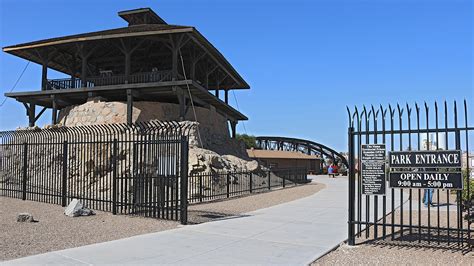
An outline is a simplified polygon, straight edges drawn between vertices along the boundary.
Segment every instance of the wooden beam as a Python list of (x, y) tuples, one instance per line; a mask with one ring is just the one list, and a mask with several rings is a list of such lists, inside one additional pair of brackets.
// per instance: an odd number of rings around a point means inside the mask
[(81, 58), (81, 80), (82, 82), (81, 87), (86, 87), (88, 70), (89, 69), (88, 64), (88, 60), (89, 58), (93, 53), (97, 47), (98, 46), (95, 46), (87, 51), (85, 45), (81, 44), (76, 46), (78, 50), (78, 54)]
[(42, 114), (46, 111), (47, 107), (43, 107), (41, 111), (35, 116), (34, 121), (36, 124), (36, 121), (40, 118)]
[(185, 36), (181, 34), (180, 36), (179, 34), (175, 40), (175, 36), (171, 35), (169, 36), (171, 45), (172, 59), (172, 80), (178, 80), (178, 54), (179, 50), (181, 47), (181, 43), (184, 37)]
[(210, 58), (212, 58), (215, 63), (227, 74), (230, 75), (235, 82), (239, 83), (238, 79), (227, 70), (219, 61), (218, 59), (211, 54), (210, 54), (208, 49), (202, 44), (201, 44), (198, 39), (191, 34), (187, 34), (189, 37), (193, 39), (195, 43), (201, 47), (202, 49), (208, 53)]
[(190, 77), (193, 81), (195, 78), (195, 74), (196, 64), (208, 53), (204, 51), (202, 52), (196, 56), (196, 55), (194, 52), (193, 55), (191, 65)]
[(127, 89), (127, 122), (128, 124), (132, 124), (133, 122), (133, 118), (132, 114), (133, 110), (133, 96), (132, 91), (131, 89)]

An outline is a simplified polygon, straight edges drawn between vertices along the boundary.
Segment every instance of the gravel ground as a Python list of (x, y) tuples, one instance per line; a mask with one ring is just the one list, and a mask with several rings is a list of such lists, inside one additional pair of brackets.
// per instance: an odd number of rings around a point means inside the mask
[[(356, 239), (357, 246), (354, 247), (342, 245), (313, 263), (312, 265), (408, 265), (474, 265), (474, 252), (466, 252), (459, 249), (455, 242), (447, 242), (447, 236), (446, 232), (440, 231), (440, 238), (438, 238), (438, 230), (432, 229), (429, 235), (427, 230), (422, 230), (421, 241), (419, 241), (419, 234), (415, 227), (410, 235), (409, 229), (404, 229), (404, 235), (401, 239), (399, 229), (395, 228), (394, 240), (391, 240), (392, 233), (390, 225), (386, 227), (387, 238), (385, 240), (381, 239), (381, 234), (384, 227), (378, 226), (378, 239), (374, 240), (374, 227), (370, 227), (369, 233), (369, 237), (365, 238), (365, 231), (363, 231), (362, 237)], [(438, 224), (437, 208), (435, 207), (430, 210), (430, 221), (431, 226)], [(448, 217), (446, 211), (440, 211), (439, 224), (443, 227), (447, 227)], [(421, 225), (428, 226), (428, 210), (421, 210)], [(449, 220), (450, 228), (455, 228), (457, 224), (455, 212), (450, 212)], [(397, 209), (393, 215), (396, 224), (401, 222), (401, 209)], [(412, 211), (412, 223), (418, 226), (418, 211)], [(403, 224), (409, 224), (409, 211), (403, 211)], [(447, 198), (440, 195), (439, 203), (445, 202)], [(389, 223), (393, 217), (389, 214), (386, 219)], [(458, 235), (453, 231), (450, 235), (454, 238)], [(467, 223), (465, 220), (462, 227), (467, 228)], [(428, 241), (428, 236), (431, 236), (432, 241)], [(450, 195), (450, 201), (453, 202), (453, 198)], [(473, 225), (470, 226), (474, 230)], [(440, 239), (440, 243), (436, 240)]]
[(419, 248), (409, 248), (382, 244), (378, 245), (374, 244), (364, 244), (352, 247), (346, 245), (342, 245), (337, 249), (313, 263), (312, 265), (466, 265), (474, 265), (474, 258), (471, 254), (463, 255), (459, 252), (453, 252), (439, 249)]
[[(64, 208), (58, 205), (15, 199), (0, 196), (0, 260), (7, 260), (42, 253), (129, 237), (136, 235), (173, 229), (179, 226), (178, 222), (147, 218), (122, 215), (112, 215), (111, 213), (96, 211), (96, 215), (92, 216), (71, 218), (64, 215)], [(190, 224), (201, 223), (233, 216), (287, 202), (312, 195), (322, 189), (325, 185), (310, 183), (310, 184), (237, 198), (210, 203), (190, 205), (188, 217)], [(39, 223), (16, 223), (17, 214), (22, 212), (30, 212)]]
[[(151, 232), (156, 232), (175, 228), (179, 225), (177, 222), (120, 215), (115, 216), (110, 213), (97, 211), (93, 216), (71, 218), (64, 215), (64, 208), (58, 205), (22, 200), (4, 197), (0, 197), (0, 260), (5, 260), (52, 251), (118, 239)], [(16, 222), (17, 213), (27, 212), (40, 222), (34, 223), (20, 223)]]
[(224, 219), (227, 217), (238, 216), (244, 213), (254, 211), (260, 209), (269, 207), (312, 195), (325, 187), (325, 184), (312, 183), (304, 185), (255, 194), (250, 196), (238, 197), (210, 203), (206, 203), (189, 205), (188, 212), (188, 220), (190, 224), (194, 224), (206, 222), (216, 219)]

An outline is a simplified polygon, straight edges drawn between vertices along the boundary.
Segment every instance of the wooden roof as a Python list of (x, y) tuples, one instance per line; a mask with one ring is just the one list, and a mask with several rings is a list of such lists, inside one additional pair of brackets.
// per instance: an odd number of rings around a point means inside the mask
[(193, 27), (189, 26), (185, 26), (162, 24), (142, 24), (138, 25), (134, 25), (126, 27), (112, 29), (93, 32), (58, 37), (41, 40), (3, 47), (4, 52), (13, 53), (13, 51), (35, 48), (48, 46), (61, 44), (82, 42), (125, 37), (132, 37), (149, 35), (153, 35), (174, 33), (191, 32), (193, 31)]
[[(169, 25), (159, 17), (149, 8), (118, 12), (120, 16), (129, 22), (129, 26), (125, 27), (92, 32), (52, 38), (25, 43), (7, 46), (3, 48), (3, 51), (36, 63), (42, 64), (41, 51), (45, 51), (48, 53), (56, 52), (55, 57), (70, 58), (76, 46), (85, 43), (93, 43), (94, 46), (100, 45), (100, 42), (113, 41), (125, 38), (132, 38), (134, 39), (142, 37), (160, 36), (183, 33), (186, 34), (214, 60), (219, 67), (232, 78), (234, 86), (233, 89), (248, 89), (249, 85), (245, 81), (227, 60), (201, 33), (191, 26)], [(63, 61), (53, 59), (48, 61), (48, 67), (67, 74), (72, 74), (69, 65)], [(106, 51), (111, 46), (104, 43), (102, 48)], [(162, 39), (169, 39), (168, 37)]]

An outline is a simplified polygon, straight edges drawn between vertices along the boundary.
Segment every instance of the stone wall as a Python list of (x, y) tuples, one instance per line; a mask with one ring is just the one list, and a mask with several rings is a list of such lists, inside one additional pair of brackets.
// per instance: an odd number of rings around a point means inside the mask
[[(196, 107), (196, 116), (199, 123), (198, 132), (190, 132), (190, 145), (214, 151), (220, 155), (229, 154), (245, 158), (247, 157), (244, 147), (239, 143), (230, 137), (227, 119), (221, 115), (217, 113), (214, 107), (208, 108)], [(99, 99), (93, 99), (81, 105), (71, 106), (61, 110), (59, 116), (59, 123), (66, 126), (72, 126), (102, 124), (126, 123), (127, 119), (126, 113), (126, 103), (122, 102), (106, 102)], [(135, 101), (133, 105), (132, 118), (133, 122), (140, 122), (153, 120), (168, 121), (179, 121), (179, 105), (171, 103), (152, 102), (144, 101)], [(195, 121), (194, 112), (190, 107), (184, 119), (188, 121)]]

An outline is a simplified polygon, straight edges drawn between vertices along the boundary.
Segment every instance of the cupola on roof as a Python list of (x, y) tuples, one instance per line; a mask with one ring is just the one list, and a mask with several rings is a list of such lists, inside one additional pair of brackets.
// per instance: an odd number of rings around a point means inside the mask
[(138, 8), (140, 9), (136, 9), (123, 11), (118, 12), (118, 15), (123, 19), (129, 23), (129, 26), (137, 25), (150, 24), (162, 24), (167, 25), (167, 23), (160, 17), (150, 8)]

